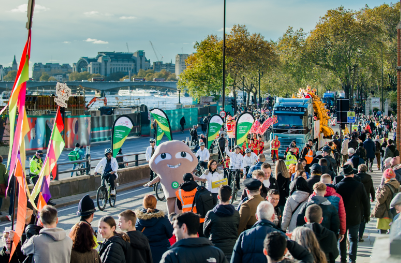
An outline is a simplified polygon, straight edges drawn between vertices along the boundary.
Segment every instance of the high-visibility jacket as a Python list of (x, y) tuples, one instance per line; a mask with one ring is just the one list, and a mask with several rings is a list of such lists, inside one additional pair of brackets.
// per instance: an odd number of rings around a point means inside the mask
[(296, 156), (295, 156), (290, 152), (288, 152), (285, 160), (285, 164), (287, 168), (288, 169), (291, 164), (297, 164), (297, 160)]
[[(194, 200), (196, 192), (197, 192), (197, 188), (196, 188), (191, 191), (185, 191), (181, 189), (177, 190), (176, 193), (176, 197), (181, 201), (182, 207), (182, 212), (191, 212), (191, 211), (196, 214), (197, 213), (196, 204), (194, 204)], [(205, 219), (204, 218), (200, 218), (200, 223), (203, 223)], [(192, 210), (192, 208), (193, 204), (194, 206)]]
[(307, 164), (311, 164), (313, 160), (313, 153), (312, 149), (309, 148), (309, 149), (306, 155), (305, 156), (305, 157)]
[(35, 156), (31, 159), (30, 164), (30, 173), (31, 177), (35, 177), (38, 176), (42, 168), (43, 163), (42, 160), (43, 159), (40, 159)]

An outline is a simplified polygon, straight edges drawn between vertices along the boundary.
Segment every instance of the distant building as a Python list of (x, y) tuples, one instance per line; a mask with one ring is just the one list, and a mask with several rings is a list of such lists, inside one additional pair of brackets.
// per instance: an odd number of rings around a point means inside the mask
[(32, 66), (33, 71), (32, 76), (35, 80), (39, 80), (42, 75), (43, 72), (46, 72), (49, 76), (53, 76), (54, 77), (60, 81), (63, 81), (63, 79), (68, 79), (68, 75), (72, 72), (72, 68), (70, 64), (64, 64), (60, 65), (59, 63), (48, 63), (44, 64), (40, 63), (34, 63), (33, 68)]
[[(3, 77), (7, 75), (9, 73), (7, 72), (13, 71), (17, 71), (18, 69), (18, 64), (17, 64), (15, 55), (14, 54), (14, 59), (12, 63), (12, 66), (8, 67), (4, 67), (2, 71), (2, 75)], [(0, 79), (2, 79), (1, 77), (1, 73), (0, 75)]]
[(94, 58), (85, 57), (81, 57), (78, 62), (73, 64), (73, 72), (88, 72), (91, 74), (100, 74), (106, 77), (113, 73), (121, 72), (127, 75), (131, 75), (136, 74), (141, 69), (146, 70), (150, 68), (150, 60), (146, 59), (144, 50), (139, 50), (133, 53), (119, 52), (98, 52), (98, 55)]
[(173, 75), (175, 72), (175, 64), (169, 63), (164, 63), (161, 61), (155, 61), (157, 62), (153, 62), (153, 68), (154, 72), (159, 72), (164, 69), (165, 70), (172, 73)]
[(179, 74), (181, 74), (186, 68), (185, 60), (188, 58), (189, 54), (178, 54), (176, 55), (175, 66), (175, 74), (177, 77), (178, 79)]
[(4, 66), (0, 65), (0, 81), (3, 81), (3, 76), (4, 78), (3, 73), (3, 67)]

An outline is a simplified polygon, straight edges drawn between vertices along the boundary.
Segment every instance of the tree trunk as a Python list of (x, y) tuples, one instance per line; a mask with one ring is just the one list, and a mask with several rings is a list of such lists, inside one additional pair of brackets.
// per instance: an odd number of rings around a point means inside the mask
[(249, 105), (250, 99), (250, 91), (247, 91), (247, 98), (246, 107), (250, 106)]

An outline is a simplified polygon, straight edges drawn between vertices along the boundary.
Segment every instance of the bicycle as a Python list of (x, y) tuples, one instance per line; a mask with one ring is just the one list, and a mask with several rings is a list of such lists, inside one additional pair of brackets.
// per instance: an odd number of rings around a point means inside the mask
[(237, 187), (237, 180), (239, 180), (239, 170), (237, 169), (229, 168), (227, 169), (226, 167), (225, 175), (227, 179), (228, 177), (228, 183), (232, 189), (232, 193), (231, 204), (235, 202), (237, 198), (237, 193), (239, 189)]
[(165, 196), (162, 186), (160, 182), (157, 182), (157, 183), (153, 185), (154, 190), (155, 192), (156, 198), (160, 201), (165, 201)]
[[(98, 208), (102, 211), (103, 211), (106, 207), (108, 201), (111, 207), (115, 207), (116, 202), (117, 190), (115, 189), (116, 192), (115, 195), (111, 195), (111, 187), (110, 185), (104, 177), (104, 174), (102, 177), (102, 183), (100, 187), (99, 187), (97, 191), (96, 198)], [(118, 183), (117, 182), (115, 186), (116, 189), (118, 185)]]

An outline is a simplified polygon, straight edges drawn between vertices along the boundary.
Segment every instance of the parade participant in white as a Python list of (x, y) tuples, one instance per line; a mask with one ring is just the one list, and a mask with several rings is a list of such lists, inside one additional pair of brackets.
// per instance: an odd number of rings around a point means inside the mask
[[(146, 161), (149, 161), (150, 160), (154, 153), (156, 148), (155, 147), (156, 140), (152, 138), (150, 140), (150, 145), (146, 150)], [(156, 177), (154, 172), (150, 168), (150, 181), (151, 181)]]
[(257, 163), (258, 162), (258, 158), (256, 154), (255, 153), (250, 150), (252, 149), (246, 149), (245, 153), (246, 153), (244, 157), (243, 156), (242, 167), (243, 171), (245, 168), (246, 167), (250, 167)]
[(207, 165), (210, 157), (210, 153), (209, 152), (205, 147), (205, 143), (203, 142), (200, 143), (200, 148), (196, 153), (196, 157), (199, 157), (199, 164), (205, 169), (207, 169)]
[(115, 189), (114, 180), (118, 178), (117, 170), (118, 168), (118, 163), (116, 159), (117, 158), (112, 157), (112, 150), (109, 148), (105, 150), (105, 156), (107, 157), (103, 157), (99, 162), (95, 168), (95, 173), (98, 173), (102, 175), (107, 181), (109, 178), (109, 182), (112, 190), (111, 191), (111, 195), (115, 195)]
[(242, 165), (243, 157), (241, 153), (240, 152), (240, 148), (237, 144), (234, 148), (235, 148), (235, 152), (230, 152), (228, 149), (227, 144), (225, 150), (226, 154), (230, 157), (230, 168), (235, 169), (242, 169)]
[(217, 164), (216, 160), (210, 160), (208, 164), (208, 169), (204, 172), (200, 178), (202, 179), (206, 179), (206, 189), (210, 191), (216, 199), (217, 201), (217, 197), (219, 190), (219, 186), (217, 186), (213, 187), (213, 182), (215, 182), (224, 179), (224, 174), (222, 170), (217, 169)]

